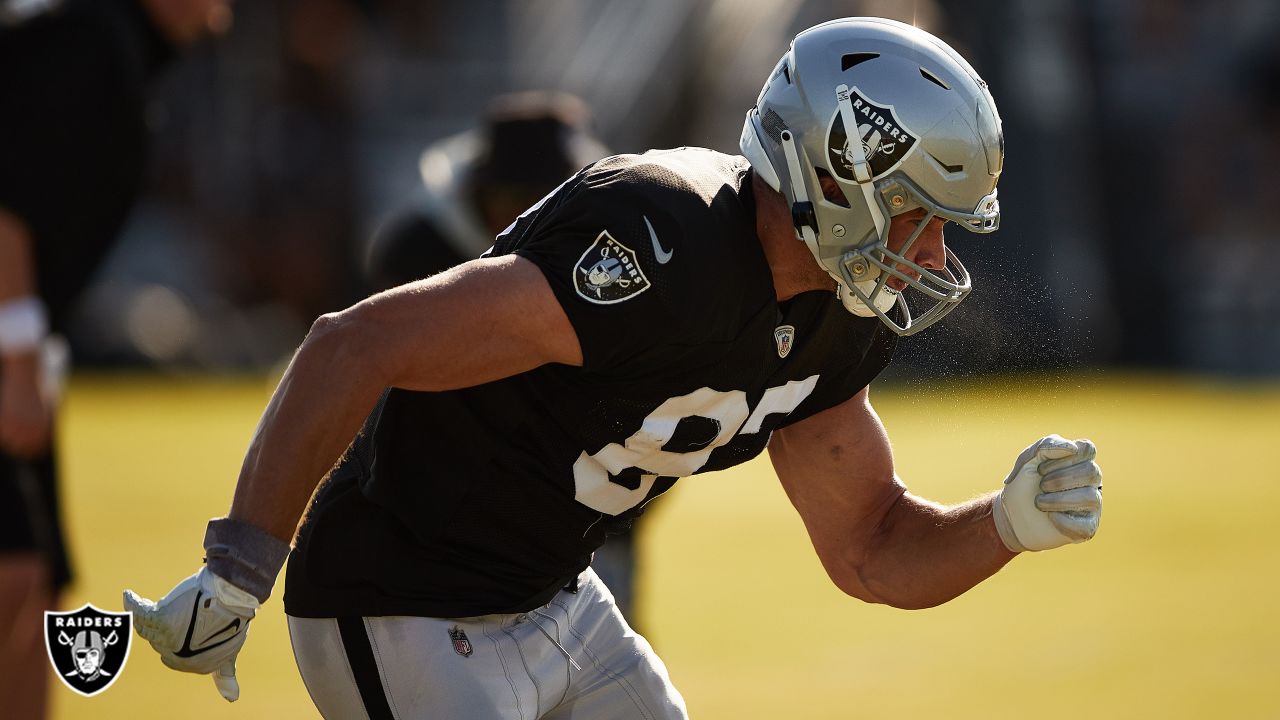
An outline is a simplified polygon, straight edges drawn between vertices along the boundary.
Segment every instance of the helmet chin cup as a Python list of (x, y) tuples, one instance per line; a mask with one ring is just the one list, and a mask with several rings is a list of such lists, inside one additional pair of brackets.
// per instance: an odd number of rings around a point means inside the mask
[[(900, 299), (900, 295), (891, 288), (885, 287), (880, 293), (875, 293), (876, 280), (871, 280), (854, 284), (858, 292), (851, 292), (844, 283), (840, 283), (838, 287), (839, 298), (845, 310), (859, 317), (874, 317), (887, 314)], [(873, 296), (874, 293), (874, 305), (869, 305), (865, 298)]]
[[(898, 254), (891, 252), (881, 243), (873, 243), (866, 246), (848, 251), (841, 259), (839, 284), (842, 304), (851, 313), (864, 317), (866, 311), (878, 317), (897, 334), (904, 336), (915, 334), (939, 321), (949, 313), (968, 295), (972, 288), (970, 275), (950, 248), (946, 249), (946, 266), (938, 270), (924, 268)], [(907, 290), (901, 293), (886, 284), (891, 276), (906, 283)], [(911, 311), (912, 304), (928, 308), (916, 318)], [(891, 317), (890, 310), (896, 305), (901, 318)], [(908, 267), (910, 272), (902, 270), (900, 266)], [(915, 299), (909, 302), (908, 294)]]
[[(877, 266), (861, 256), (861, 252), (856, 249), (847, 253), (843, 261), (845, 279), (837, 278), (839, 295), (842, 303), (846, 310), (860, 317), (874, 317), (878, 315), (877, 310), (886, 314), (900, 298), (899, 293), (887, 286), (881, 286), (877, 279), (882, 274)], [(856, 292), (849, 290), (850, 287), (856, 288)]]

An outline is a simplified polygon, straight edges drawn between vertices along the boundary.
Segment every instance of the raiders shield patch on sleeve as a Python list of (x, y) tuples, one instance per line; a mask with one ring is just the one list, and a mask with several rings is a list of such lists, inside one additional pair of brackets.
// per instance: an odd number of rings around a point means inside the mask
[(612, 237), (607, 231), (602, 231), (576, 264), (574, 271), (574, 286), (578, 294), (588, 301), (599, 304), (613, 304), (627, 300), (649, 289), (650, 283), (640, 267), (636, 253)]

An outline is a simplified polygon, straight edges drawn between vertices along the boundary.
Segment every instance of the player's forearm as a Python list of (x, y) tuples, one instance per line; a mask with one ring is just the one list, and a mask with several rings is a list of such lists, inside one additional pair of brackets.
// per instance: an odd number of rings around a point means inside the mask
[(317, 484), (346, 449), (384, 389), (382, 374), (350, 321), (350, 311), (319, 318), (293, 358), (260, 421), (243, 464), (229, 517), (260, 527), (281, 540), (290, 541), (306, 505)]
[(33, 254), (29, 232), (26, 225), (15, 215), (0, 207), (0, 303), (34, 294), (35, 290)]
[(996, 572), (1015, 556), (1000, 541), (991, 516), (991, 495), (958, 506), (944, 507), (904, 492), (885, 512), (865, 561), (858, 567), (859, 583), (874, 601), (909, 609), (932, 607), (953, 599)]
[[(0, 337), (0, 377), (21, 378), (28, 384), (34, 386), (38, 369), (38, 350), (40, 337), (47, 331), (47, 321), (42, 304), (32, 304), (36, 290), (35, 269), (30, 235), (26, 223), (0, 206), (0, 313), (10, 313), (0, 323), (0, 330), (24, 336), (19, 343), (20, 347), (6, 347), (5, 338)], [(37, 311), (40, 315), (36, 323), (40, 328), (27, 327), (33, 323), (25, 316)], [(16, 312), (23, 313), (23, 317), (17, 317)], [(25, 302), (27, 306), (17, 307)]]

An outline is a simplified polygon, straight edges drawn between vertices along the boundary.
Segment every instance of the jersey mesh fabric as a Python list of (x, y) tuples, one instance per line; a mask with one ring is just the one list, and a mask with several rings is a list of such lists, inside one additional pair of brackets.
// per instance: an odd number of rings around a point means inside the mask
[[(547, 365), (517, 376), (467, 389), (438, 393), (390, 390), (359, 443), (368, 451), (353, 452), (318, 496), (288, 567), (285, 610), (294, 616), (375, 615), (468, 616), (532, 610), (582, 570), (606, 535), (628, 526), (652, 497), (668, 489), (679, 477), (734, 466), (763, 452), (773, 430), (851, 398), (888, 364), (896, 337), (875, 318), (856, 318), (843, 310), (832, 292), (808, 292), (779, 305), (755, 227), (749, 167), (743, 158), (684, 148), (606, 159), (581, 172), (523, 215), (496, 242), (492, 254), (518, 254), (540, 267), (581, 340), (585, 366)], [(583, 280), (599, 254), (604, 233), (646, 279), (620, 293), (605, 280), (593, 286)], [(797, 328), (789, 354), (781, 358), (773, 331), (784, 323)]]

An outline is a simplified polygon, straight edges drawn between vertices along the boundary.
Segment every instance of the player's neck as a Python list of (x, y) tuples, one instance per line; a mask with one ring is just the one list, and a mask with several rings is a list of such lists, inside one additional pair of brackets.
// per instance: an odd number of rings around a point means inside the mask
[(775, 291), (779, 302), (783, 302), (803, 292), (814, 290), (835, 290), (835, 283), (816, 261), (802, 240), (797, 237), (791, 221), (791, 214), (782, 195), (768, 186), (757, 174), (753, 174), (752, 185), (755, 200), (757, 233), (771, 271)]

